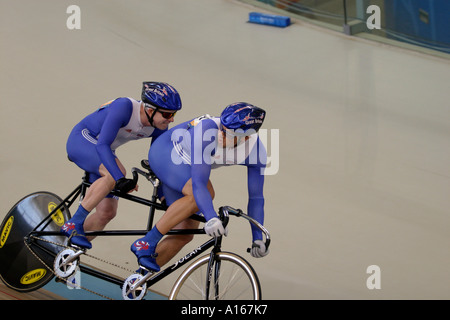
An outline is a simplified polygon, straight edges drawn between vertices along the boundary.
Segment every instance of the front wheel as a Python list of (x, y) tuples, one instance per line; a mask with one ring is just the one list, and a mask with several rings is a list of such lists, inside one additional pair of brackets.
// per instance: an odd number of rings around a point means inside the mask
[(256, 273), (250, 264), (243, 258), (235, 254), (227, 252), (220, 252), (215, 255), (216, 256), (209, 269), (210, 259), (210, 255), (203, 256), (194, 262), (180, 275), (173, 288), (169, 296), (169, 300), (218, 300), (222, 299), (231, 300), (261, 300), (261, 292), (259, 280)]

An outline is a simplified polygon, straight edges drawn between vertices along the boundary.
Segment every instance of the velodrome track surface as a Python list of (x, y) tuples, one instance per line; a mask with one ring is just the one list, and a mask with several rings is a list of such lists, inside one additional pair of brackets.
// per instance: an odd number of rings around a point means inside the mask
[(7, 287), (2, 283), (0, 285), (0, 300), (62, 300), (61, 296), (53, 293), (53, 292), (43, 289), (42, 289), (28, 293), (19, 293), (16, 291)]
[[(253, 259), (244, 251), (251, 243), (247, 222), (232, 222), (224, 248), (246, 257), (259, 273), (265, 299), (449, 299), (450, 187), (450, 112), (448, 106), (450, 75), (449, 61), (375, 43), (359, 40), (301, 22), (284, 29), (246, 23), (249, 12), (256, 9), (235, 1), (219, 0), (154, 0), (40, 1), (0, 1), (0, 171), (0, 218), (4, 216), (17, 200), (34, 191), (45, 190), (65, 196), (80, 182), (82, 171), (66, 159), (65, 143), (72, 126), (103, 103), (120, 96), (140, 97), (141, 82), (147, 80), (165, 81), (174, 85), (182, 95), (183, 109), (176, 117), (175, 124), (205, 113), (218, 115), (227, 104), (244, 100), (266, 109), (268, 113), (264, 128), (279, 131), (279, 141), (269, 139), (273, 173), (265, 179), (266, 225), (272, 236), (271, 252), (265, 259)], [(216, 170), (212, 178), (216, 193), (215, 204), (246, 208), (245, 169), (234, 167)], [(90, 253), (132, 269), (136, 267), (136, 259), (129, 249), (133, 237), (96, 239)], [(108, 228), (115, 229), (131, 228), (142, 229), (146, 223), (146, 208), (121, 201), (118, 215)], [(122, 146), (116, 153), (128, 169), (139, 164), (148, 152), (148, 140)], [(76, 3), (81, 9), (81, 30), (68, 30), (66, 7)], [(371, 264), (379, 266), (381, 273), (381, 289), (369, 290), (365, 282), (370, 276), (366, 271)], [(157, 285), (155, 290), (167, 294), (171, 286), (171, 279)], [(141, 180), (139, 195), (148, 196), (151, 188)], [(111, 267), (98, 265), (109, 272), (118, 273)]]

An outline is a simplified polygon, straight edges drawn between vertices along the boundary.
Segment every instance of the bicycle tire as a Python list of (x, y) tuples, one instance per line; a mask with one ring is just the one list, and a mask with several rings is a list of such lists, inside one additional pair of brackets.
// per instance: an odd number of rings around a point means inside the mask
[[(28, 292), (36, 290), (48, 283), (55, 276), (46, 266), (53, 266), (53, 262), (55, 255), (59, 252), (60, 247), (44, 241), (39, 241), (39, 246), (31, 244), (32, 253), (26, 245), (24, 241), (31, 231), (59, 205), (63, 200), (55, 194), (48, 192), (38, 192), (27, 195), (17, 202), (10, 210), (2, 222), (0, 229), (0, 279), (10, 288), (20, 292)], [(52, 215), (51, 219), (40, 228), (39, 231), (59, 231), (64, 222), (68, 220), (70, 216), (68, 209), (64, 204), (62, 208)], [(50, 241), (64, 244), (68, 238), (61, 236), (50, 236), (45, 238)], [(39, 256), (39, 260), (35, 255)]]
[[(211, 278), (215, 279), (211, 285), (209, 296), (206, 297), (205, 291), (207, 279), (210, 278), (207, 274), (208, 265), (210, 260), (210, 255), (206, 255), (201, 257), (188, 266), (178, 278), (171, 291), (169, 297), (170, 300), (182, 300), (186, 299), (201, 300), (207, 300), (211, 299), (216, 300), (224, 299), (229, 300), (261, 300), (261, 289), (258, 277), (252, 266), (242, 257), (233, 253), (227, 252), (220, 252), (216, 254), (216, 258), (213, 264), (213, 274)], [(218, 295), (215, 291), (215, 285), (218, 285)], [(228, 272), (231, 267), (232, 273)], [(217, 275), (220, 279), (216, 279)]]

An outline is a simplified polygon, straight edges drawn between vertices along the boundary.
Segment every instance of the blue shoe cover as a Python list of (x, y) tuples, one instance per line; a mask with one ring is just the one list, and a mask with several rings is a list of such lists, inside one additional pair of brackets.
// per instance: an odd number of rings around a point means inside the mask
[(155, 246), (152, 247), (149, 242), (146, 241), (144, 237), (135, 241), (131, 246), (131, 251), (135, 254), (138, 259), (138, 264), (154, 272), (159, 272), (160, 268), (156, 261), (157, 253), (154, 252)]
[(85, 235), (84, 230), (82, 225), (73, 222), (69, 221), (65, 223), (61, 229), (61, 232), (67, 237), (71, 237), (70, 240), (71, 243), (79, 247), (87, 249), (91, 249), (92, 245), (88, 240)]

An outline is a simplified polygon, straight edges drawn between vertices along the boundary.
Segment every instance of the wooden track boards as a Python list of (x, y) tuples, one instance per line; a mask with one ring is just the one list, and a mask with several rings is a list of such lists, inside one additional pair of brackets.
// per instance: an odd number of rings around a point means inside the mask
[(49, 291), (42, 288), (38, 290), (26, 293), (22, 293), (9, 288), (3, 283), (0, 283), (0, 300), (65, 300), (65, 299)]

